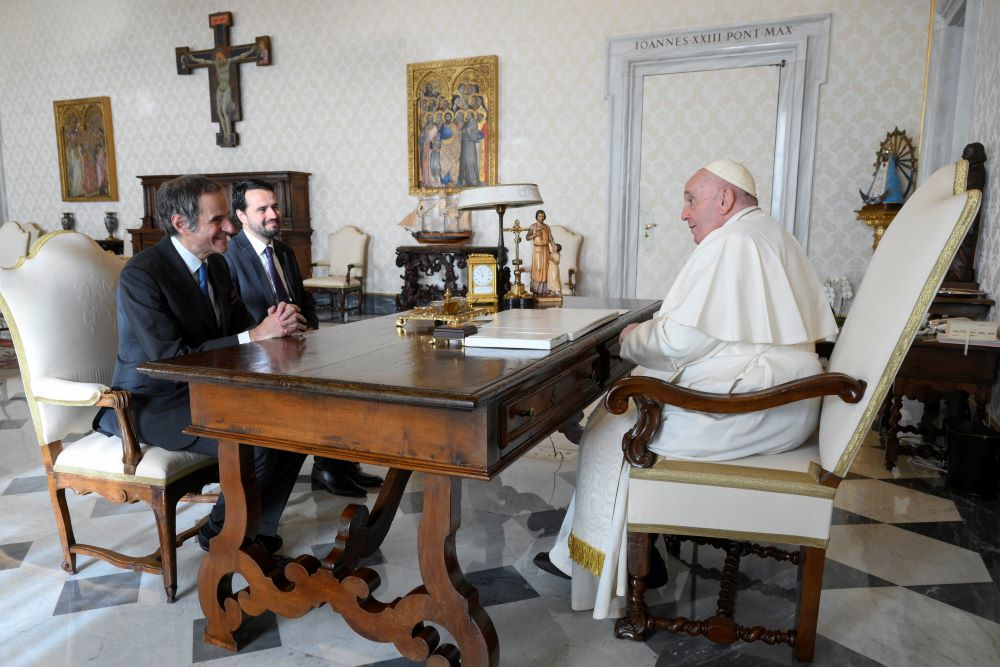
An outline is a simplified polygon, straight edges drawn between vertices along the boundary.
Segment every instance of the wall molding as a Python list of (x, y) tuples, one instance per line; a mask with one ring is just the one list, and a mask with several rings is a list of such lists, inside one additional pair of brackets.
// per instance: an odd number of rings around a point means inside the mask
[(638, 225), (641, 130), (644, 76), (780, 64), (776, 140), (771, 211), (796, 237), (804, 248), (808, 248), (814, 155), (818, 117), (819, 87), (826, 79), (829, 51), (831, 14), (607, 38), (606, 45), (605, 95), (611, 106), (610, 154), (608, 183), (607, 260), (607, 295), (615, 297), (630, 297), (635, 295), (639, 232)]

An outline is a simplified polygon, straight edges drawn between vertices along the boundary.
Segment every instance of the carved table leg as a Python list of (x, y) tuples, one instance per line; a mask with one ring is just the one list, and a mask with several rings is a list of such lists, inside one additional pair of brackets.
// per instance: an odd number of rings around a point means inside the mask
[[(455, 549), (455, 535), (461, 524), (461, 478), (430, 474), (426, 477), (424, 485), (424, 510), (419, 529), (418, 542), (419, 563), (425, 590), (430, 595), (432, 606), (425, 611), (432, 611), (428, 619), (439, 624), (450, 632), (457, 642), (462, 665), (487, 665), (495, 667), (499, 664), (499, 642), (493, 623), (479, 602), (478, 592), (466, 582), (458, 564)], [(444, 656), (440, 651), (429, 663)]]
[(256, 533), (260, 517), (260, 501), (254, 469), (252, 450), (248, 447), (241, 447), (236, 441), (219, 441), (218, 452), (221, 487), (226, 500), (226, 514), (223, 529), (210, 543), (210, 551), (204, 558), (199, 569), (198, 588), (200, 603), (207, 622), (204, 638), (205, 642), (236, 652), (249, 639), (238, 632), (242, 619), (242, 612), (237, 601), (234, 597), (231, 584), (233, 573), (251, 564), (252, 556), (240, 550)]
[(891, 413), (886, 439), (885, 448), (885, 466), (887, 470), (892, 470), (895, 465), (898, 454), (899, 444), (898, 436), (899, 428), (899, 423), (901, 419), (902, 395), (901, 389), (898, 385), (894, 385)]
[(975, 395), (976, 407), (974, 420), (978, 423), (988, 424), (987, 415), (987, 409), (990, 404), (991, 400), (992, 387), (989, 385), (981, 386), (976, 387)]
[(379, 548), (390, 527), (407, 483), (411, 475), (411, 471), (392, 468), (388, 473), (374, 505), (370, 513), (365, 505), (351, 504), (342, 513), (340, 526), (334, 547), (324, 561), (324, 565), (329, 566), (337, 565), (347, 571), (355, 569), (360, 559), (373, 553)]

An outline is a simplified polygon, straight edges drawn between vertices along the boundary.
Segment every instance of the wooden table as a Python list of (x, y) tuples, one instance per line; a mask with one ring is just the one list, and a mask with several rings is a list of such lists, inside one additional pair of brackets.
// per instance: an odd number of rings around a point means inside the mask
[[(461, 478), (489, 480), (605, 392), (610, 383), (628, 373), (633, 366), (618, 357), (618, 335), (627, 324), (651, 318), (659, 302), (568, 297), (566, 307), (628, 308), (627, 314), (539, 358), (514, 357), (499, 350), (435, 349), (426, 336), (396, 331), (392, 316), (328, 328), (297, 338), (273, 340), (145, 364), (139, 369), (153, 376), (190, 383), (193, 423), (188, 432), (218, 440), (221, 483), (228, 507), (225, 525), (201, 565), (197, 587), (207, 622), (204, 641), (236, 651), (249, 639), (241, 627), (244, 613), (254, 616), (270, 611), (296, 618), (325, 603), (340, 614), (355, 631), (373, 641), (392, 642), (407, 659), (445, 664), (498, 665), (498, 636), (475, 591), (465, 580), (457, 563), (455, 541), (460, 524)], [(387, 466), (391, 468), (373, 509), (350, 504), (342, 515), (334, 548), (323, 560), (304, 554), (280, 569), (273, 558), (248, 539), (256, 534), (260, 510), (250, 450), (243, 443)], [(374, 571), (357, 567), (359, 559), (374, 552), (384, 539), (412, 470), (425, 473), (423, 514), (418, 531), (418, 559), (423, 585), (389, 603), (373, 598), (380, 580)], [(458, 646), (441, 642), (438, 632), (425, 621), (448, 630)], [(234, 594), (231, 581), (238, 572), (249, 586)]]
[[(899, 444), (898, 432), (937, 434), (932, 423), (935, 411), (929, 411), (928, 405), (949, 392), (965, 392), (976, 401), (975, 421), (984, 421), (991, 398), (992, 386), (996, 379), (1000, 360), (1000, 348), (970, 345), (966, 354), (963, 345), (940, 343), (934, 337), (918, 336), (903, 361), (892, 386), (891, 407), (885, 439), (885, 464), (887, 469), (892, 469), (901, 450), (905, 453), (913, 453), (910, 448)], [(924, 415), (919, 426), (900, 426), (902, 397), (923, 401)]]

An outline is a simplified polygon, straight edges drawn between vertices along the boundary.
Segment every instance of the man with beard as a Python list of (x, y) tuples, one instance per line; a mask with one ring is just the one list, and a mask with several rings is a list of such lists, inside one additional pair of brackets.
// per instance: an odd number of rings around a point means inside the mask
[[(257, 180), (245, 180), (235, 185), (232, 194), (232, 208), (243, 229), (233, 238), (225, 255), (235, 285), (251, 315), (259, 320), (267, 316), (268, 309), (283, 304), (293, 304), (299, 308), (307, 326), (312, 329), (318, 328), (315, 303), (310, 293), (306, 291), (293, 251), (275, 238), (280, 232), (280, 211), (272, 184)], [(313, 483), (334, 494), (351, 497), (363, 497), (367, 495), (366, 487), (378, 487), (383, 483), (380, 477), (363, 472), (357, 463), (315, 457), (311, 476)]]

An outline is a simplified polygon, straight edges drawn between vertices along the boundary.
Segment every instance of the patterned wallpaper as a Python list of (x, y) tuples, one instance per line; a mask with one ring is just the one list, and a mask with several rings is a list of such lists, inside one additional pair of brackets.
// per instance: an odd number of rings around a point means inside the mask
[[(584, 234), (581, 293), (601, 293), (605, 278), (609, 107), (604, 97), (605, 37), (667, 29), (710, 26), (829, 12), (833, 14), (829, 76), (821, 91), (810, 253), (821, 276), (846, 273), (856, 281), (870, 258), (870, 231), (853, 218), (858, 183), (868, 171), (878, 141), (896, 125), (916, 134), (920, 102), (928, 0), (628, 0), (512, 0), (488, 3), (469, 0), (299, 0), (285, 4), (232, 0), (220, 8), (234, 12), (233, 43), (248, 43), (257, 35), (271, 35), (275, 63), (269, 67), (242, 66), (244, 120), (238, 126), (242, 144), (233, 150), (215, 146), (205, 71), (178, 77), (174, 63), (174, 47), (207, 48), (213, 41), (206, 16), (221, 6), (198, 0), (89, 0), (5, 0), (0, 31), (0, 122), (10, 217), (56, 229), (61, 211), (75, 211), (81, 231), (103, 237), (103, 211), (115, 209), (126, 226), (136, 226), (142, 211), (137, 174), (287, 169), (311, 172), (314, 255), (324, 257), (328, 232), (352, 223), (371, 235), (369, 289), (395, 293), (400, 283), (393, 250), (411, 239), (397, 224), (415, 204), (406, 189), (405, 64), (494, 53), (500, 57), (500, 175), (505, 182), (538, 182), (550, 220)], [(61, 201), (51, 101), (102, 95), (111, 96), (121, 201), (111, 203), (65, 203)], [(490, 214), (477, 214), (475, 242), (494, 243), (495, 221)], [(693, 113), (718, 115), (711, 105)]]
[[(984, 145), (987, 157), (987, 181), (982, 207), (980, 237), (976, 263), (977, 275), (981, 288), (986, 290), (994, 300), (1000, 298), (1000, 189), (1000, 43), (988, 37), (995, 35), (1000, 28), (1000, 3), (984, 1), (980, 18), (980, 34), (976, 80), (976, 93), (970, 138)], [(994, 386), (990, 414), (994, 420), (1000, 421), (1000, 382)], [(998, 310), (995, 306), (988, 317), (995, 322), (998, 318)]]
[[(636, 297), (662, 299), (695, 246), (687, 226), (680, 219), (683, 189), (687, 179), (710, 159), (723, 158), (743, 162), (755, 177), (758, 197), (764, 210), (770, 209), (778, 84), (778, 70), (773, 66), (682, 73), (644, 77), (643, 102), (639, 224), (656, 224), (646, 239), (640, 234)], [(689, 110), (711, 108), (717, 117), (735, 120), (724, 124), (710, 125), (712, 131), (706, 133), (704, 119)], [(738, 91), (739, 95), (719, 95), (717, 91)]]

